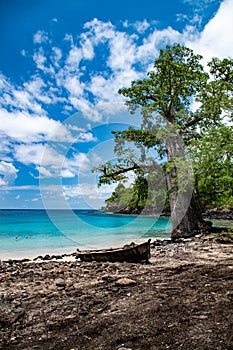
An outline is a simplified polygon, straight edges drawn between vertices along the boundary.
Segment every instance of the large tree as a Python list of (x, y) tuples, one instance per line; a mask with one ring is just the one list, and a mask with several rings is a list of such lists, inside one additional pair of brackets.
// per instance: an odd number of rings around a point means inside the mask
[[(115, 150), (120, 162), (116, 163), (108, 162), (97, 169), (102, 172), (99, 183), (107, 183), (120, 180), (127, 171), (134, 171), (139, 176), (145, 178), (147, 173), (152, 171), (156, 173), (159, 163), (145, 157), (145, 149), (155, 149), (159, 155), (165, 159), (164, 168), (169, 198), (171, 217), (173, 228), (172, 237), (177, 238), (198, 232), (203, 228), (204, 222), (201, 213), (201, 209), (195, 189), (195, 184), (191, 184), (190, 166), (187, 156), (187, 148), (193, 137), (201, 137), (210, 126), (220, 125), (227, 112), (229, 117), (232, 117), (233, 65), (233, 61), (229, 59), (220, 60), (215, 57), (209, 64), (209, 73), (205, 72), (200, 62), (202, 57), (196, 54), (190, 49), (175, 43), (173, 46), (168, 46), (160, 51), (159, 57), (155, 59), (153, 71), (149, 72), (146, 78), (132, 82), (131, 87), (120, 89), (119, 93), (127, 98), (126, 104), (132, 114), (140, 107), (142, 118), (141, 130), (137, 130), (133, 128), (120, 132), (115, 133), (116, 146)], [(136, 161), (126, 147), (126, 143), (133, 143), (141, 152), (140, 160)], [(194, 110), (195, 104), (198, 107)]]

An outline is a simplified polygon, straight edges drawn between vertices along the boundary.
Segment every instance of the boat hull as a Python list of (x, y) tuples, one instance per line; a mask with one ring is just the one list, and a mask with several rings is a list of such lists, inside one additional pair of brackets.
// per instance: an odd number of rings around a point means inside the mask
[(148, 261), (150, 257), (150, 239), (148, 241), (138, 245), (134, 244), (128, 245), (118, 249), (101, 250), (95, 251), (88, 251), (78, 252), (75, 259), (79, 259), (82, 261), (91, 262), (89, 261), (110, 262), (137, 262)]

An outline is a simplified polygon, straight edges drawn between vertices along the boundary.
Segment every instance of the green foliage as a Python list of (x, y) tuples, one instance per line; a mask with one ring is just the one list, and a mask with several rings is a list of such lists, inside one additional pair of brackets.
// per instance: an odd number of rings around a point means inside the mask
[(119, 183), (109, 199), (106, 200), (107, 208), (107, 210), (114, 211), (119, 211), (123, 209), (128, 208), (133, 196), (133, 189), (131, 188), (127, 188), (121, 183)]
[(233, 207), (233, 139), (232, 128), (226, 125), (222, 125), (220, 126), (212, 127), (202, 136), (201, 140), (193, 140), (190, 149), (190, 154), (193, 159), (193, 165), (195, 169), (195, 175), (198, 180), (197, 184), (203, 205), (210, 208), (219, 207)]
[[(100, 171), (99, 184), (123, 181), (126, 177), (127, 171), (133, 170), (137, 176), (134, 186), (130, 189), (118, 188), (115, 194), (111, 197), (110, 201), (133, 206), (140, 207), (151, 201), (156, 205), (156, 194), (147, 188), (149, 176), (159, 176), (158, 163), (163, 164), (164, 175), (166, 176), (169, 195), (179, 193), (179, 183), (182, 179), (185, 168), (189, 168), (187, 161), (188, 155), (192, 159), (196, 182), (196, 190), (205, 206), (217, 206), (232, 203), (233, 174), (232, 169), (232, 135), (230, 127), (225, 125), (226, 116), (233, 122), (233, 60), (213, 58), (209, 64), (209, 73), (205, 72), (200, 62), (202, 58), (191, 50), (178, 44), (174, 44), (160, 51), (159, 57), (155, 59), (153, 71), (148, 73), (145, 79), (133, 81), (130, 87), (121, 89), (119, 93), (126, 97), (126, 104), (132, 114), (140, 107), (142, 118), (141, 129), (137, 130), (133, 128), (123, 131), (115, 131), (115, 153), (118, 159), (117, 163), (107, 162), (94, 170)], [(154, 150), (155, 158), (148, 155), (148, 150)], [(198, 107), (194, 112), (191, 106), (194, 101)], [(181, 136), (183, 140), (183, 146), (179, 140)], [(174, 196), (170, 203), (175, 203)]]
[(144, 124), (150, 128), (150, 121), (153, 125), (154, 114), (161, 116), (166, 120), (172, 123), (174, 122), (181, 125), (186, 121), (193, 117), (189, 108), (191, 101), (191, 97), (201, 91), (207, 82), (208, 74), (203, 71), (203, 68), (199, 62), (202, 56), (194, 54), (192, 50), (184, 47), (178, 44), (171, 46), (167, 46), (166, 49), (160, 51), (160, 56), (154, 61), (154, 71), (148, 73), (148, 78), (143, 80), (133, 81), (130, 88), (119, 89), (119, 93), (128, 98), (126, 103), (132, 113), (139, 107), (142, 107), (141, 111), (144, 117)]
[[(159, 178), (154, 174), (149, 174), (146, 178), (142, 176), (138, 176), (135, 181), (131, 186), (127, 188), (121, 183), (118, 184), (115, 190), (112, 194), (111, 197), (106, 200), (106, 209), (110, 211), (120, 211), (125, 209), (130, 210), (136, 210), (140, 211), (145, 208), (149, 212), (159, 212), (163, 209), (169, 210), (168, 206), (168, 202), (166, 200), (166, 193), (167, 195), (166, 187), (161, 182), (161, 178)], [(150, 189), (148, 192), (148, 188)], [(161, 203), (163, 204), (161, 207)]]

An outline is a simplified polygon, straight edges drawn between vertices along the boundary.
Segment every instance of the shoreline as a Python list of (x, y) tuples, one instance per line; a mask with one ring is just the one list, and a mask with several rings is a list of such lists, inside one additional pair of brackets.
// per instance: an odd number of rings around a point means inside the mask
[[(81, 248), (77, 245), (77, 246), (64, 247), (58, 248), (43, 248), (36, 250), (30, 251), (32, 250), (7, 251), (0, 251), (0, 261), (15, 260), (22, 260), (27, 259), (31, 261), (39, 256), (53, 256), (58, 255), (56, 256), (61, 256), (61, 261), (63, 256), (69, 256), (72, 261), (72, 255), (75, 254), (76, 250)], [(229, 218), (229, 211), (210, 210), (214, 213), (213, 215), (205, 216), (205, 219), (213, 221), (213, 227), (217, 226), (218, 227), (233, 227), (233, 221), (231, 218), (225, 219), (226, 212)], [(82, 249), (104, 249), (117, 248), (126, 244), (129, 244), (133, 241), (121, 241), (123, 242), (116, 243), (116, 242), (108, 246), (96, 246), (92, 248), (91, 247), (85, 247)], [(149, 237), (140, 238), (136, 238), (133, 243), (141, 243), (147, 239), (151, 238), (152, 241), (157, 239), (161, 240), (170, 238), (170, 237), (148, 236)], [(106, 214), (124, 216), (126, 215), (131, 216), (139, 216), (136, 214), (129, 214), (117, 213), (115, 214), (110, 212), (106, 212)], [(166, 216), (146, 215), (141, 215), (146, 217), (157, 218), (167, 218)], [(222, 213), (224, 213), (220, 215), (219, 213)], [(68, 257), (65, 258), (68, 259)]]
[(50, 255), (48, 256), (59, 255), (59, 256), (66, 255), (71, 256), (75, 252), (75, 248), (73, 247), (67, 248), (63, 247), (65, 248), (60, 248), (50, 249), (52, 248), (47, 249), (43, 249), (32, 252), (30, 251), (24, 251), (4, 252), (0, 252), (0, 261), (17, 260), (21, 261), (22, 260), (28, 259), (31, 261), (39, 256), (43, 256)]
[[(48, 261), (54, 260), (54, 261), (58, 260), (63, 261), (73, 261), (73, 256), (76, 255), (78, 247), (71, 247), (69, 248), (45, 249), (39, 250), (32, 253), (29, 251), (21, 251), (9, 252), (1, 253), (0, 258), (0, 262), (5, 262), (10, 260), (15, 261), (29, 260), (30, 262), (37, 261), (43, 261), (50, 260)], [(146, 238), (139, 238), (134, 240), (134, 243), (139, 244), (149, 240), (149, 238), (153, 241), (170, 241), (170, 237), (144, 237)], [(101, 248), (100, 246), (95, 249), (104, 249), (119, 248), (127, 244), (131, 244), (132, 241), (128, 242), (123, 242), (119, 244), (113, 244), (110, 246)], [(43, 259), (39, 259), (39, 257), (43, 257)], [(49, 257), (53, 257), (53, 259), (49, 259)], [(85, 250), (87, 249), (82, 249)]]
[[(201, 214), (203, 214), (203, 218), (209, 220), (226, 220), (233, 221), (233, 209), (221, 209), (216, 208), (212, 209), (207, 209)], [(124, 211), (124, 210), (117, 212), (118, 211), (113, 212), (109, 211), (105, 210), (107, 211), (103, 211), (103, 213), (114, 215), (133, 216), (139, 216), (159, 218), (170, 218), (170, 214), (169, 212), (159, 213), (148, 213), (141, 211), (143, 212), (135, 212), (130, 213), (129, 211)]]
[[(79, 248), (78, 245), (76, 247), (50, 248), (41, 249), (35, 250), (32, 253), (31, 250), (20, 251), (16, 251), (0, 252), (0, 262), (2, 261), (4, 262), (10, 260), (15, 260), (19, 261), (24, 260), (28, 260), (32, 262), (39, 257), (51, 256), (50, 257), (54, 256), (54, 260), (59, 260), (64, 261), (66, 258), (66, 261), (73, 261), (73, 257), (76, 253)], [(150, 238), (152, 241), (152, 243), (157, 241), (170, 240), (170, 237), (148, 236), (149, 237), (139, 238), (134, 240), (134, 243), (138, 244), (142, 243)], [(131, 244), (133, 241), (123, 242), (122, 243), (116, 244), (116, 243), (109, 246), (101, 246), (92, 248), (93, 250), (98, 249), (105, 249), (118, 248), (126, 244)], [(221, 226), (217, 225), (217, 227), (227, 228), (229, 225), (233, 227), (233, 220), (220, 220), (226, 222), (226, 224)], [(90, 246), (89, 248), (85, 248), (80, 250), (86, 250), (86, 249), (90, 250)], [(220, 221), (216, 219), (211, 222)], [(195, 239), (195, 236), (191, 237)], [(213, 229), (215, 226), (213, 224)], [(40, 260), (43, 261), (43, 259)]]

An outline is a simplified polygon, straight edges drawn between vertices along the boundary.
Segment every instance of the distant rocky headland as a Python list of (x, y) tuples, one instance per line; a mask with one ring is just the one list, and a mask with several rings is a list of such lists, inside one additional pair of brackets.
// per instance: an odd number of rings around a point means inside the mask
[[(136, 215), (142, 214), (143, 215), (158, 215), (168, 217), (170, 216), (170, 212), (167, 210), (163, 210), (162, 212), (158, 212), (155, 208), (151, 207), (145, 208), (144, 209), (138, 208), (120, 208), (116, 206), (112, 206), (112, 207), (108, 206), (106, 210), (108, 212), (114, 213), (115, 214)], [(203, 212), (203, 217), (206, 218), (214, 220), (233, 220), (233, 208), (225, 208), (223, 209), (219, 208), (215, 208), (213, 209), (208, 209)]]

